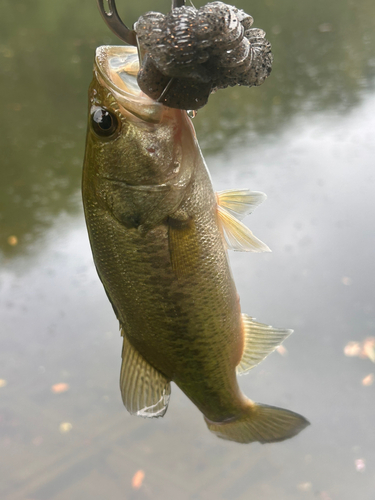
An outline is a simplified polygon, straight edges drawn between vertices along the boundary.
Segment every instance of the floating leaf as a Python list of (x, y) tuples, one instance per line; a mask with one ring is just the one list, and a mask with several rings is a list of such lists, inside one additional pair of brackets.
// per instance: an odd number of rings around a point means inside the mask
[(133, 489), (139, 489), (142, 485), (145, 475), (144, 471), (142, 470), (138, 470), (134, 475), (132, 479), (132, 485)]
[(359, 356), (361, 352), (361, 346), (359, 342), (350, 341), (345, 347), (344, 350), (344, 354), (349, 357)]
[(365, 460), (363, 459), (356, 459), (355, 462), (355, 467), (358, 472), (363, 472), (365, 470), (366, 466)]
[(362, 379), (362, 385), (365, 386), (371, 386), (373, 384), (374, 380), (374, 374), (371, 373)]
[(58, 394), (65, 392), (69, 390), (69, 385), (66, 383), (58, 383), (53, 385), (52, 384), (51, 390), (53, 393)]
[(72, 428), (72, 424), (68, 422), (64, 422), (60, 424), (59, 429), (62, 434), (69, 433)]
[(280, 346), (276, 347), (276, 351), (281, 355), (283, 356), (287, 356), (288, 352), (286, 348), (282, 345), (278, 345)]
[(352, 341), (347, 344), (344, 348), (344, 354), (349, 357), (357, 356), (362, 358), (366, 358), (366, 357), (375, 363), (375, 337), (367, 337), (364, 341), (360, 342)]
[(10, 246), (16, 246), (18, 243), (18, 238), (14, 235), (12, 235), (8, 237), (7, 241)]

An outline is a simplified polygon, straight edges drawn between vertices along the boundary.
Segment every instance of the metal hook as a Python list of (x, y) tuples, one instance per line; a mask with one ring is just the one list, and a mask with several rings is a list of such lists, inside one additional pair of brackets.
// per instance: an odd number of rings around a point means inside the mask
[(172, 9), (180, 7), (185, 6), (185, 0), (172, 0)]
[[(105, 22), (112, 32), (117, 36), (123, 41), (133, 46), (137, 46), (137, 42), (136, 33), (134, 30), (130, 30), (122, 21), (117, 11), (115, 0), (101, 0), (97, 0), (98, 6), (101, 14)], [(184, 6), (185, 4), (185, 0), (172, 0), (172, 9)], [(104, 3), (106, 1), (108, 6), (108, 11), (105, 10)]]
[[(134, 30), (130, 30), (121, 20), (117, 11), (115, 3), (115, 0), (97, 0), (98, 6), (101, 14), (105, 22), (110, 29), (116, 35), (123, 41), (133, 46), (137, 46), (137, 42), (136, 33)], [(106, 1), (108, 5), (108, 11), (105, 10), (104, 5), (104, 1)]]

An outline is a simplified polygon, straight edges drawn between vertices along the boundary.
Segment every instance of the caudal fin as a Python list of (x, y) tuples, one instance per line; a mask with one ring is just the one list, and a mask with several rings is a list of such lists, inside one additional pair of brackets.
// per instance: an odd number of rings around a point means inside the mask
[(288, 410), (249, 401), (248, 408), (244, 410), (243, 414), (234, 420), (218, 423), (212, 422), (205, 418), (209, 430), (221, 438), (241, 443), (248, 443), (256, 441), (263, 443), (268, 443), (280, 441), (293, 437), (305, 428), (309, 423), (303, 416)]

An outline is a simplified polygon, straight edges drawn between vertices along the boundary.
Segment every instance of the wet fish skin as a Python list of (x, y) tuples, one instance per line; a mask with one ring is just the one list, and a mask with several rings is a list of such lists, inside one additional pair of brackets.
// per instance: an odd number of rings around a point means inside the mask
[[(234, 367), (239, 363), (243, 347), (240, 326), (239, 306), (235, 287), (230, 272), (221, 233), (217, 223), (215, 195), (189, 119), (184, 111), (168, 110), (165, 118), (167, 131), (153, 125), (146, 128), (137, 122), (132, 124), (121, 116), (112, 100), (95, 80), (89, 92), (97, 91), (92, 103), (102, 105), (116, 113), (121, 121), (122, 131), (113, 142), (100, 140), (91, 129), (88, 134), (83, 183), (84, 203), (94, 258), (101, 279), (127, 337), (145, 358), (168, 378), (175, 381), (185, 391), (198, 406), (206, 406), (206, 392), (195, 391), (195, 384), (219, 387), (231, 386), (225, 408), (233, 401), (233, 392), (238, 392)], [(164, 174), (156, 169), (154, 175), (150, 174), (153, 159), (141, 151), (157, 144), (162, 149), (174, 150), (181, 163), (179, 177), (171, 178), (169, 169)], [(177, 277), (172, 267), (169, 232), (181, 233), (184, 240)], [(213, 420), (221, 414), (209, 404), (205, 414)], [(216, 367), (213, 373), (220, 371), (220, 380), (213, 381), (205, 376)], [(136, 190), (144, 181), (150, 188), (144, 191)], [(194, 352), (193, 359), (186, 355), (186, 345)], [(227, 351), (221, 348), (215, 352), (215, 344), (227, 346)], [(168, 152), (167, 160), (172, 166), (175, 160)], [(183, 143), (178, 144), (179, 134), (185, 138)], [(118, 159), (126, 157), (126, 166)], [(224, 399), (220, 392), (218, 400)]]
[(89, 92), (89, 108), (103, 107), (118, 119), (119, 126), (114, 136), (102, 138), (95, 133), (90, 112), (83, 175), (83, 197), (86, 221), (96, 268), (122, 328), (124, 344), (121, 386), (124, 403), (132, 412), (146, 416), (160, 416), (166, 412), (170, 390), (169, 382), (174, 381), (202, 412), (210, 429), (220, 437), (240, 442), (267, 442), (285, 439), (294, 435), (307, 425), (307, 421), (295, 413), (258, 405), (245, 397), (238, 387), (236, 371), (245, 350), (245, 327), (234, 282), (231, 273), (217, 208), (217, 202), (206, 166), (197, 142), (192, 124), (185, 111), (162, 107), (159, 120), (152, 123), (126, 110), (127, 103), (116, 98), (112, 88), (105, 85), (96, 71)]

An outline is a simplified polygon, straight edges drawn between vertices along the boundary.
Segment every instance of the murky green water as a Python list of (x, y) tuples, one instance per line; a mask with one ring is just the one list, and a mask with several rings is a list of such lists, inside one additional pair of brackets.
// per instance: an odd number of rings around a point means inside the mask
[[(266, 323), (293, 328), (296, 333), (285, 343), (286, 355), (275, 353), (240, 382), (245, 393), (254, 400), (292, 409), (306, 416), (313, 424), (293, 440), (273, 445), (239, 445), (219, 440), (209, 433), (199, 412), (174, 385), (166, 418), (151, 421), (130, 417), (122, 406), (118, 385), (121, 343), (116, 320), (94, 269), (85, 228), (80, 198), (81, 167), (84, 149), (87, 92), (96, 45), (118, 43), (102, 22), (94, 0), (54, 2), (43, 0), (0, 0), (0, 85), (1, 91), (0, 158), (0, 326), (0, 497), (9, 500), (195, 499), (236, 500), (314, 499), (327, 500), (375, 499), (375, 384), (370, 384), (375, 365), (368, 357), (347, 357), (343, 351), (348, 342), (375, 337), (374, 253), (375, 249), (375, 5), (373, 0), (342, 1), (274, 0), (254, 4), (236, 3), (255, 17), (255, 25), (266, 29), (275, 57), (273, 75), (258, 89), (234, 88), (216, 93), (194, 121), (216, 189), (247, 187), (266, 192), (269, 198), (246, 223), (272, 248), (273, 254), (230, 254), (243, 311)], [(129, 24), (148, 9), (167, 11), (170, 5), (163, 1), (119, 2), (119, 12)], [(139, 469), (145, 473), (141, 488), (133, 489), (131, 479)], [(68, 384), (68, 391), (56, 395), (50, 388), (59, 383)]]

